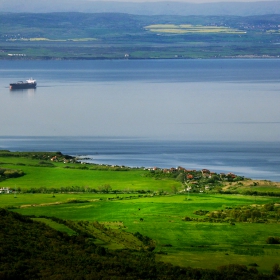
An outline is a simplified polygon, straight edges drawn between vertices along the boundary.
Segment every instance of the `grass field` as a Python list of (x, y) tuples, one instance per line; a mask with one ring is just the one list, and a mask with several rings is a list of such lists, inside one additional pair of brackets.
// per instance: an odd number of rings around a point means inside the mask
[[(173, 180), (156, 180), (144, 176), (148, 171), (133, 169), (129, 171), (105, 171), (93, 170), (94, 167), (89, 165), (74, 164), (67, 164), (67, 166), (71, 168), (65, 168), (66, 164), (59, 162), (52, 163), (53, 166), (40, 164), (41, 160), (36, 159), (12, 157), (6, 158), (0, 157), (0, 166), (4, 168), (21, 169), (26, 175), (20, 178), (11, 178), (2, 182), (0, 187), (20, 188), (22, 191), (33, 188), (40, 188), (42, 187), (47, 189), (73, 186), (88, 187), (98, 189), (99, 185), (109, 184), (113, 190), (146, 190), (157, 191), (161, 190), (166, 191), (171, 191), (171, 186), (174, 185), (180, 186), (180, 184)], [(70, 167), (76, 167), (74, 169)]]
[[(0, 167), (5, 169), (22, 170), (26, 175), (16, 178), (8, 178), (0, 182), (0, 187), (10, 187), (16, 189), (17, 193), (0, 194), (0, 206), (11, 209), (24, 215), (32, 215), (41, 221), (58, 230), (66, 232), (71, 235), (75, 234), (75, 230), (45, 218), (54, 217), (75, 222), (84, 221), (91, 224), (85, 228), (97, 237), (95, 243), (113, 249), (134, 249), (138, 246), (132, 234), (138, 232), (151, 238), (155, 245), (156, 260), (170, 262), (175, 265), (208, 268), (213, 268), (232, 263), (248, 265), (257, 263), (259, 271), (270, 272), (273, 265), (280, 262), (280, 245), (274, 244), (267, 244), (266, 239), (271, 236), (280, 237), (279, 216), (280, 197), (233, 194), (219, 194), (214, 192), (204, 193), (172, 194), (172, 185), (177, 185), (181, 189), (181, 183), (171, 178), (157, 178), (144, 176), (149, 172), (142, 169), (131, 169), (127, 171), (113, 171), (105, 167), (93, 165), (83, 165), (79, 163), (67, 163), (68, 169), (63, 162), (50, 162), (49, 158), (51, 154), (38, 154), (33, 156), (30, 152), (29, 156), (20, 156), (16, 154), (12, 156), (0, 157)], [(274, 205), (275, 209), (268, 213), (271, 218), (265, 220), (229, 223), (224, 221), (204, 221), (194, 212), (200, 210), (217, 212), (218, 210), (239, 209), (246, 211), (249, 207), (264, 211), (264, 205)], [(272, 191), (279, 194), (279, 183), (267, 181), (248, 181), (224, 183), (224, 190), (243, 190)], [(73, 192), (49, 191), (55, 188), (59, 188), (63, 186), (88, 186), (95, 189), (104, 184), (110, 184), (113, 190), (109, 193)], [(24, 191), (43, 187), (41, 193), (24, 193)], [(110, 230), (105, 231), (102, 226), (96, 227), (95, 221)], [(149, 190), (152, 192), (136, 193), (137, 190)], [(112, 193), (116, 189), (124, 192)], [(189, 217), (193, 220), (185, 221), (185, 217)], [(42, 157), (46, 160), (39, 159), (35, 157)]]
[[(266, 197), (257, 197), (256, 201), (251, 196), (233, 195), (223, 195), (193, 194), (189, 196), (185, 195), (160, 196), (142, 197), (123, 195), (116, 199), (116, 195), (108, 194), (56, 194), (54, 199), (51, 194), (18, 194), (16, 199), (13, 194), (0, 196), (2, 206), (13, 204), (19, 206), (22, 202), (25, 207), (14, 210), (24, 215), (51, 216), (74, 221), (82, 220), (92, 222), (97, 221), (109, 227), (120, 221), (124, 226), (119, 230), (132, 233), (138, 232), (153, 239), (156, 244), (157, 259), (182, 266), (213, 268), (230, 263), (236, 263), (248, 265), (257, 262), (259, 271), (269, 272), (274, 263), (280, 262), (280, 245), (268, 245), (265, 241), (268, 236), (280, 236), (280, 230), (279, 223), (237, 223), (233, 226), (228, 223), (186, 222), (181, 219), (186, 216), (197, 217), (193, 212), (201, 209), (210, 211), (246, 205), (271, 203), (279, 200)], [(91, 202), (79, 203), (65, 203), (72, 198), (83, 200), (91, 200)], [(109, 248), (117, 246), (108, 241), (105, 245)], [(46, 204), (55, 202), (62, 203), (55, 205)], [(108, 198), (115, 198), (109, 202)], [(55, 225), (49, 224), (57, 229)]]
[(57, 188), (69, 186), (87, 186), (93, 188), (98, 188), (98, 186), (105, 184), (110, 184), (113, 189), (122, 190), (127, 190), (131, 189), (138, 190), (159, 190), (161, 189), (170, 191), (172, 183), (167, 181), (156, 181), (150, 178), (142, 177), (140, 171), (122, 172), (88, 170), (69, 169), (57, 168), (52, 168), (36, 167), (36, 173), (32, 174), (29, 171), (33, 168), (27, 167), (25, 168), (21, 168), (27, 175), (20, 179), (22, 180), (12, 179), (1, 184), (4, 186), (14, 187), (15, 185), (23, 190), (30, 188), (37, 188), (41, 187), (50, 188)]

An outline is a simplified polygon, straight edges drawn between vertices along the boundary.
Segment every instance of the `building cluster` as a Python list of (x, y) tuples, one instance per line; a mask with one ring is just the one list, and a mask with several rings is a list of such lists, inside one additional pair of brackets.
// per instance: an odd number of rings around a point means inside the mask
[(2, 187), (1, 189), (0, 187), (0, 194), (6, 194), (4, 193), (8, 194), (14, 192), (9, 188)]
[(75, 163), (75, 160), (72, 158), (69, 159), (57, 157), (58, 156), (54, 156), (49, 159), (53, 162), (57, 162), (70, 163)]
[(197, 179), (202, 177), (205, 178), (211, 178), (214, 176), (218, 176), (222, 179), (229, 179), (227, 178), (233, 179), (237, 177), (238, 176), (233, 173), (221, 173), (211, 172), (211, 171), (207, 169), (197, 170), (192, 170), (184, 168), (184, 167), (179, 166), (175, 168), (173, 167), (172, 167), (168, 169), (164, 168), (166, 169), (157, 168), (159, 167), (148, 168), (148, 170), (153, 171), (160, 171), (167, 174), (181, 173), (185, 173), (186, 174), (186, 178), (189, 180)]
[(17, 56), (25, 57), (26, 55), (27, 54), (17, 53), (9, 53), (8, 56), (16, 56), (19, 57)]

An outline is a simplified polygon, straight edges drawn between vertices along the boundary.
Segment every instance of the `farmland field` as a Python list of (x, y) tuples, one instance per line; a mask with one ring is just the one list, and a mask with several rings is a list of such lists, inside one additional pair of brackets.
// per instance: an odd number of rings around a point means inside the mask
[(151, 31), (151, 32), (164, 33), (182, 34), (191, 33), (218, 33), (237, 34), (243, 34), (247, 32), (227, 27), (219, 26), (206, 26), (200, 25), (182, 24), (178, 25), (164, 24), (157, 24), (155, 25), (150, 25), (145, 27), (145, 29)]

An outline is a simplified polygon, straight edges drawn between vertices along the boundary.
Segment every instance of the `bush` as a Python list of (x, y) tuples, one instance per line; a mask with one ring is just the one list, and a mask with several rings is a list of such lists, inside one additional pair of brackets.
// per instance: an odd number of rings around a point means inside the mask
[(268, 203), (270, 204), (265, 204), (264, 207), (266, 211), (273, 211), (274, 209), (274, 203)]
[(193, 212), (195, 213), (194, 214), (202, 216), (206, 215), (209, 211), (205, 210), (197, 210)]
[(269, 244), (280, 244), (280, 238), (278, 237), (269, 237), (266, 239), (266, 243)]
[(3, 175), (7, 178), (15, 178), (20, 177), (24, 175), (24, 172), (22, 170), (18, 170), (6, 169), (3, 173)]
[(272, 274), (276, 276), (279, 276), (280, 274), (280, 268), (279, 264), (274, 264), (274, 266), (272, 268)]

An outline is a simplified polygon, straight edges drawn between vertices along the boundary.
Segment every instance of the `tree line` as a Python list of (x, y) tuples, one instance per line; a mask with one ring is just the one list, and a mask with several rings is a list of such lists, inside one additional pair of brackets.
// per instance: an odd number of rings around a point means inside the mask
[(228, 207), (224, 209), (212, 211), (202, 210), (198, 210), (194, 211), (194, 215), (205, 216), (201, 219), (197, 218), (192, 218), (187, 216), (183, 218), (184, 221), (188, 221), (211, 222), (227, 222), (233, 224), (236, 222), (240, 222), (263, 223), (277, 223), (280, 219), (280, 205), (272, 203), (262, 205), (258, 206), (244, 206), (232, 208)]

